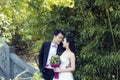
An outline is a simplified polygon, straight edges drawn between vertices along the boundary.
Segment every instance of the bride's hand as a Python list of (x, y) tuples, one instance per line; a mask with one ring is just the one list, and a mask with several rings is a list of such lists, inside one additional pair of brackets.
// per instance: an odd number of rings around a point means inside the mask
[(60, 72), (60, 68), (54, 68), (54, 72)]

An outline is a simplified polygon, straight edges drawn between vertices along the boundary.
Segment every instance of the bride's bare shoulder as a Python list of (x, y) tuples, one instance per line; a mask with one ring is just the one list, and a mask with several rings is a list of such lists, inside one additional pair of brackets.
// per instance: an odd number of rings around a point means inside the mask
[(72, 56), (75, 56), (75, 53), (74, 52), (70, 52), (71, 57)]

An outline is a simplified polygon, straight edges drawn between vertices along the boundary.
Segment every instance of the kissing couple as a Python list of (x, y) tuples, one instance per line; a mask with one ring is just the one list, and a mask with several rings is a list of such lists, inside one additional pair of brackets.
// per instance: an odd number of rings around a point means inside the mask
[[(52, 41), (46, 42), (47, 41), (43, 42), (43, 43), (40, 50), (39, 55), (39, 67), (40, 71), (42, 74), (43, 79), (46, 80), (74, 80), (73, 73), (72, 73), (75, 69), (75, 47), (74, 38), (71, 36), (65, 36), (65, 33), (61, 30), (55, 30), (54, 33)], [(54, 56), (57, 55), (60, 57), (60, 66), (55, 68), (50, 65), (50, 60), (52, 56)], [(60, 73), (59, 74), (59, 78), (57, 79), (54, 78), (55, 71), (56, 72)]]

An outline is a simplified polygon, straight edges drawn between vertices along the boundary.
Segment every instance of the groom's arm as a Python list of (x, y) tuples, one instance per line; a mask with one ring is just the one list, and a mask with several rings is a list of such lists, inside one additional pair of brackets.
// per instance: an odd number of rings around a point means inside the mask
[(41, 47), (39, 54), (39, 68), (42, 73), (43, 71), (43, 64), (44, 52), (44, 46), (45, 42), (44, 42)]

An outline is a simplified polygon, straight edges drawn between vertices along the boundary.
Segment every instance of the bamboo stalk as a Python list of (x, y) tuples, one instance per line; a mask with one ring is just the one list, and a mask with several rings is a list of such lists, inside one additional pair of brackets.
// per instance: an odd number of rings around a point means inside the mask
[(110, 17), (108, 9), (106, 9), (107, 14), (108, 18), (108, 21), (111, 32), (113, 42), (115, 51), (116, 51), (116, 47), (115, 38), (114, 36), (112, 27)]
[[(111, 32), (113, 42), (114, 46), (115, 52), (117, 51), (115, 40), (115, 38), (113, 32), (112, 26), (111, 23), (110, 16), (108, 8), (106, 10), (108, 18), (108, 21)], [(118, 73), (119, 75), (118, 70), (118, 64), (116, 68), (117, 70), (116, 75), (116, 79), (119, 80), (119, 78)]]

